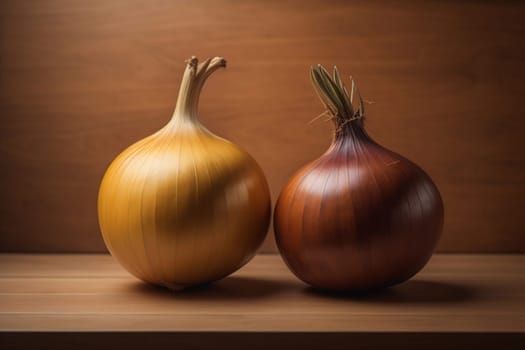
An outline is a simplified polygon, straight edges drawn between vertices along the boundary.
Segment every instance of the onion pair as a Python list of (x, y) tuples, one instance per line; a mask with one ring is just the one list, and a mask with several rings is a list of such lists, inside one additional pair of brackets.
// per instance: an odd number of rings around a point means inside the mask
[[(270, 221), (271, 205), (268, 184), (262, 171), (253, 158), (236, 146), (207, 130), (197, 119), (199, 94), (207, 78), (227, 62), (219, 56), (200, 63), (193, 57), (187, 62), (173, 118), (161, 130), (129, 147), (112, 162), (101, 183), (98, 202), (99, 222), (105, 243), (112, 255), (131, 273), (144, 281), (174, 289), (215, 281), (234, 272), (250, 259), (264, 239)], [(428, 176), (415, 164), (375, 143), (363, 129), (364, 106), (353, 80), (349, 94), (335, 69), (333, 78), (319, 65), (312, 69), (312, 80), (336, 127), (333, 143), (325, 154), (299, 171), (284, 188), (276, 205), (274, 223), (278, 247), (290, 269), (303, 281), (319, 288), (342, 290), (358, 290), (382, 287), (403, 281), (417, 272), (429, 260), (440, 233), (443, 220), (443, 207), (438, 191)]]

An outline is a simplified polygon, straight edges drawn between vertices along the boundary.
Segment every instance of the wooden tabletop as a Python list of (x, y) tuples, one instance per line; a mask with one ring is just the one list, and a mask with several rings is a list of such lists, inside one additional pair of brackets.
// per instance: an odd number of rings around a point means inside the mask
[(289, 272), (278, 255), (260, 255), (235, 274), (217, 283), (181, 292), (173, 292), (145, 284), (132, 277), (108, 255), (34, 255), (2, 254), (0, 258), (0, 325), (2, 344), (16, 347), (29, 339), (23, 333), (43, 336), (47, 333), (62, 334), (102, 333), (107, 337), (109, 333), (156, 332), (167, 334), (216, 334), (267, 334), (332, 334), (332, 340), (343, 335), (389, 335), (410, 334), (419, 339), (424, 335), (454, 337), (453, 335), (485, 337), (491, 335), (500, 342), (506, 340), (515, 345), (524, 345), (525, 323), (525, 255), (435, 255), (425, 269), (410, 281), (384, 291), (361, 295), (344, 295), (320, 293), (304, 285)]

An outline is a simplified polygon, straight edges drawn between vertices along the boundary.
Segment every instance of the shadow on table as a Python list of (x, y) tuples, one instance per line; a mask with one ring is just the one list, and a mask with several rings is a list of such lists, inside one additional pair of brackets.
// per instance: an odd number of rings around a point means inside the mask
[(258, 278), (242, 276), (229, 276), (217, 282), (192, 287), (177, 291), (173, 291), (164, 287), (156, 286), (137, 281), (129, 285), (132, 292), (160, 298), (189, 301), (216, 300), (231, 300), (254, 299), (267, 297), (288, 291), (293, 294), (304, 294), (316, 298), (332, 298), (351, 301), (383, 303), (417, 303), (440, 302), (461, 302), (474, 299), (476, 295), (476, 290), (469, 286), (446, 282), (423, 280), (410, 280), (396, 286), (384, 289), (372, 291), (347, 293), (322, 291), (311, 287), (306, 287), (301, 290), (301, 284), (290, 281)]
[(187, 288), (179, 291), (173, 291), (164, 287), (152, 285), (138, 281), (130, 285), (133, 292), (141, 293), (153, 296), (182, 300), (225, 300), (230, 299), (234, 300), (245, 299), (253, 299), (271, 296), (293, 288), (297, 288), (297, 284), (285, 281), (239, 276), (230, 276), (216, 282)]
[(336, 292), (328, 292), (308, 287), (304, 290), (307, 294), (317, 297), (324, 297), (376, 303), (416, 303), (439, 302), (462, 302), (474, 299), (476, 295), (475, 291), (472, 287), (448, 282), (444, 282), (423, 280), (410, 280), (398, 285), (384, 289), (365, 292), (346, 293)]

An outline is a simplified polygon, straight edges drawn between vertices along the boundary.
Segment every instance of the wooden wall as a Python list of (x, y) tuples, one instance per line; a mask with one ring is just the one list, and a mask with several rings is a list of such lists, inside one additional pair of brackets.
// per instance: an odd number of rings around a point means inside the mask
[[(203, 57), (221, 55), (228, 59), (228, 68), (211, 78), (201, 100), (201, 119), (210, 129), (249, 150), (265, 170), (275, 199), (286, 180), (297, 168), (320, 155), (330, 143), (331, 124), (321, 121), (307, 124), (323, 110), (309, 82), (308, 69), (313, 64), (337, 65), (342, 73), (356, 77), (363, 95), (376, 103), (368, 107), (368, 130), (377, 141), (419, 163), (435, 180), (441, 190), (446, 208), (446, 224), (439, 250), (453, 252), (525, 252), (524, 216), (525, 180), (525, 25), (525, 3), (509, 1), (232, 1), (196, 1), (62, 0), (32, 1), (1, 0), (0, 5), (0, 251), (104, 251), (95, 215), (98, 184), (109, 162), (127, 146), (160, 128), (171, 116), (185, 60), (192, 55)], [(264, 250), (275, 249), (270, 234)]]

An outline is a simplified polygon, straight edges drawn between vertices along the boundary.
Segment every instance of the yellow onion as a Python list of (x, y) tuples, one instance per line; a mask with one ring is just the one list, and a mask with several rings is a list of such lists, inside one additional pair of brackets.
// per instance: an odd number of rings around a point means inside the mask
[(98, 206), (99, 223), (106, 246), (113, 256), (133, 275), (147, 282), (176, 289), (217, 280), (229, 275), (250, 260), (264, 239), (268, 228), (271, 211), (269, 188), (262, 170), (249, 154), (230, 142), (215, 135), (204, 127), (197, 119), (198, 101), (203, 84), (212, 72), (226, 65), (226, 61), (218, 56), (200, 63), (194, 56), (187, 63), (173, 116), (169, 123), (156, 133), (130, 146), (113, 161), (104, 175), (99, 191)]

